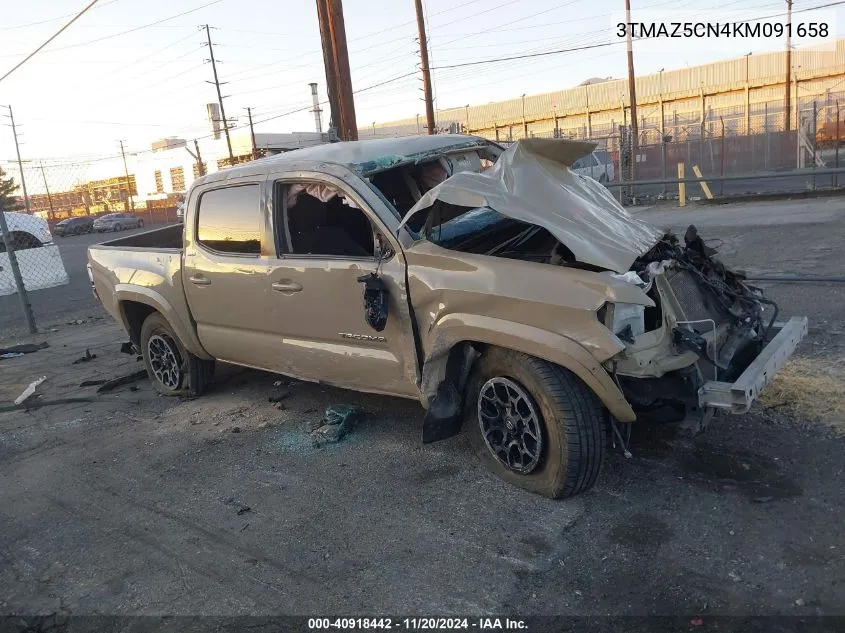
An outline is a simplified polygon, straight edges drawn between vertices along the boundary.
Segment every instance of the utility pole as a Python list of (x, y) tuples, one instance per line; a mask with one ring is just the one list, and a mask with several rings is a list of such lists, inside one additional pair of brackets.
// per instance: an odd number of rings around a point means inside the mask
[[(119, 141), (121, 150), (127, 184), (127, 189), (130, 206), (133, 212), (135, 211), (134, 202), (132, 195), (132, 187), (127, 164), (123, 142), (122, 140)], [(152, 215), (150, 215), (150, 220), (152, 223)]]
[(257, 158), (257, 151), (255, 135), (252, 116), (251, 113), (251, 108), (247, 106), (246, 110), (247, 110), (250, 130), (251, 138), (252, 156), (253, 160)]
[(630, 164), (630, 177), (631, 181), (635, 181), (635, 168), (638, 149), (638, 136), (636, 91), (631, 31), (630, 0), (625, 0), (626, 18), (626, 23), (628, 27), (626, 30), (629, 96), (631, 115), (630, 138), (631, 153)]
[(230, 163), (230, 166), (234, 164), (234, 158), (228, 125), (225, 112), (216, 65), (216, 61), (214, 55), (213, 47), (210, 36), (210, 29), (208, 24), (204, 25), (207, 37), (207, 43), (210, 54), (210, 61), (212, 65), (214, 79), (214, 83), (216, 90), (227, 144)]
[(422, 73), (425, 105), (427, 130), (429, 135), (435, 134), (435, 118), (432, 87), (429, 64), (428, 47), (424, 16), (422, 4), (422, 0), (415, 0), (418, 34), (420, 48), (421, 68)]
[(331, 115), (331, 120), (339, 138), (345, 141), (357, 140), (358, 136), (345, 29), (342, 4), (342, 0), (317, 0), (318, 15)]
[[(0, 209), (0, 235), (3, 240), (16, 286), (20, 304), (30, 333), (33, 334), (37, 332), (37, 328), (26, 288), (23, 280), (13, 242), (7, 226), (4, 209)], [(7, 106), (9, 112), (21, 177), (21, 184), (27, 213), (31, 214), (29, 198), (26, 189), (22, 162), (20, 154), (18, 138), (13, 115), (12, 106)]]
[(200, 177), (205, 175), (205, 171), (202, 160), (199, 145), (197, 139), (194, 139), (194, 144), (196, 152), (196, 158), (198, 169), (198, 173)]
[[(786, 43), (785, 66), (785, 90), (784, 101), (785, 123), (784, 131), (790, 131), (791, 127), (791, 91), (792, 87), (791, 76), (791, 48), (792, 0), (786, 0), (787, 8), (787, 28)], [(797, 100), (797, 90), (796, 92), (796, 102)]]
[(40, 161), (40, 168), (42, 175), (44, 185), (48, 199), (49, 212), (49, 216), (51, 220), (55, 218), (54, 209), (52, 201), (51, 192), (50, 192), (44, 168), (43, 161)]
[(315, 126), (317, 133), (322, 134), (322, 121), (321, 116), (322, 110), (320, 107), (318, 92), (317, 87), (317, 83), (313, 82), (309, 84), (311, 90), (313, 107), (311, 108), (315, 118)]

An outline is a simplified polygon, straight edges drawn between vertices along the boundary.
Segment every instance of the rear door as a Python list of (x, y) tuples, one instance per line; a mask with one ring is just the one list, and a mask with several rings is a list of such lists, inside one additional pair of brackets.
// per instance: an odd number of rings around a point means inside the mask
[(196, 204), (192, 230), (186, 232), (183, 278), (186, 295), (201, 343), (210, 354), (219, 359), (245, 365), (269, 367), (268, 338), (272, 329), (266, 313), (268, 286), (268, 261), (262, 192), (263, 178), (256, 177), (223, 183), (209, 183), (192, 194), (191, 206)]
[[(404, 260), (400, 248), (365, 197), (341, 179), (325, 174), (307, 174), (296, 178), (281, 178), (272, 183), (277, 254), (269, 263), (267, 319), (276, 329), (280, 346), (278, 370), (287, 374), (358, 390), (418, 397), (416, 355), (406, 293)], [(366, 321), (360, 277), (376, 271), (388, 289), (389, 303), (387, 323), (383, 331), (377, 331)]]

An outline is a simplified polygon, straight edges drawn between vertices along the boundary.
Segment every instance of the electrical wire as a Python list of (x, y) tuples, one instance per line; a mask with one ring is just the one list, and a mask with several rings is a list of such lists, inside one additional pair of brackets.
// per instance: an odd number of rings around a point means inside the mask
[(146, 24), (142, 25), (120, 32), (85, 41), (51, 49), (50, 53), (81, 47), (124, 36), (138, 31), (156, 26), (165, 22), (173, 20), (196, 12), (206, 8), (223, 2), (225, 0), (212, 0), (212, 1), (177, 14)]
[[(15, 30), (45, 24), (69, 17), (73, 16), (73, 13), (69, 13), (63, 15), (35, 22), (19, 25), (0, 27), (0, 31)], [(102, 2), (92, 10), (99, 10), (120, 0), (107, 0), (106, 2)]]
[(48, 45), (77, 20), (95, 5), (99, 0), (93, 0), (79, 12), (69, 21), (64, 25), (54, 34), (21, 61), (3, 75), (0, 79), (1, 82), (22, 66), (44, 48)]

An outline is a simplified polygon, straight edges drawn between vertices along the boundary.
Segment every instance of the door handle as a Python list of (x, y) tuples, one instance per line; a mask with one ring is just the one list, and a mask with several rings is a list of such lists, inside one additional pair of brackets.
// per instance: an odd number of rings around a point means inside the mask
[(201, 275), (197, 274), (190, 277), (189, 280), (192, 283), (199, 286), (203, 286), (210, 285), (211, 281), (207, 278)]
[(302, 285), (288, 280), (271, 283), (271, 287), (275, 290), (281, 292), (298, 292), (302, 290)]

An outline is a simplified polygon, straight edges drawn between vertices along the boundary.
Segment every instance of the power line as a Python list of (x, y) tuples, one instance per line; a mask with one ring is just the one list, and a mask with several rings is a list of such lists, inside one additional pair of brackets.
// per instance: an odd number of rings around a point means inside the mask
[(4, 80), (33, 57), (40, 51), (48, 45), (77, 20), (96, 4), (99, 0), (93, 0), (63, 26), (53, 35), (15, 66), (0, 78), (0, 81)]
[[(48, 19), (29, 23), (20, 25), (8, 26), (0, 27), (0, 31), (21, 29), (48, 23), (56, 21), (64, 18), (73, 16), (73, 13), (63, 15)], [(119, 1), (120, 0), (109, 0), (102, 3), (95, 9), (101, 9), (109, 5)]]
[(89, 45), (116, 38), (148, 28), (194, 13), (203, 9), (223, 2), (225, 0), (213, 0), (213, 1), (174, 15), (146, 24), (129, 29), (121, 32), (115, 33), (97, 38), (52, 49), (48, 52), (55, 52)]

